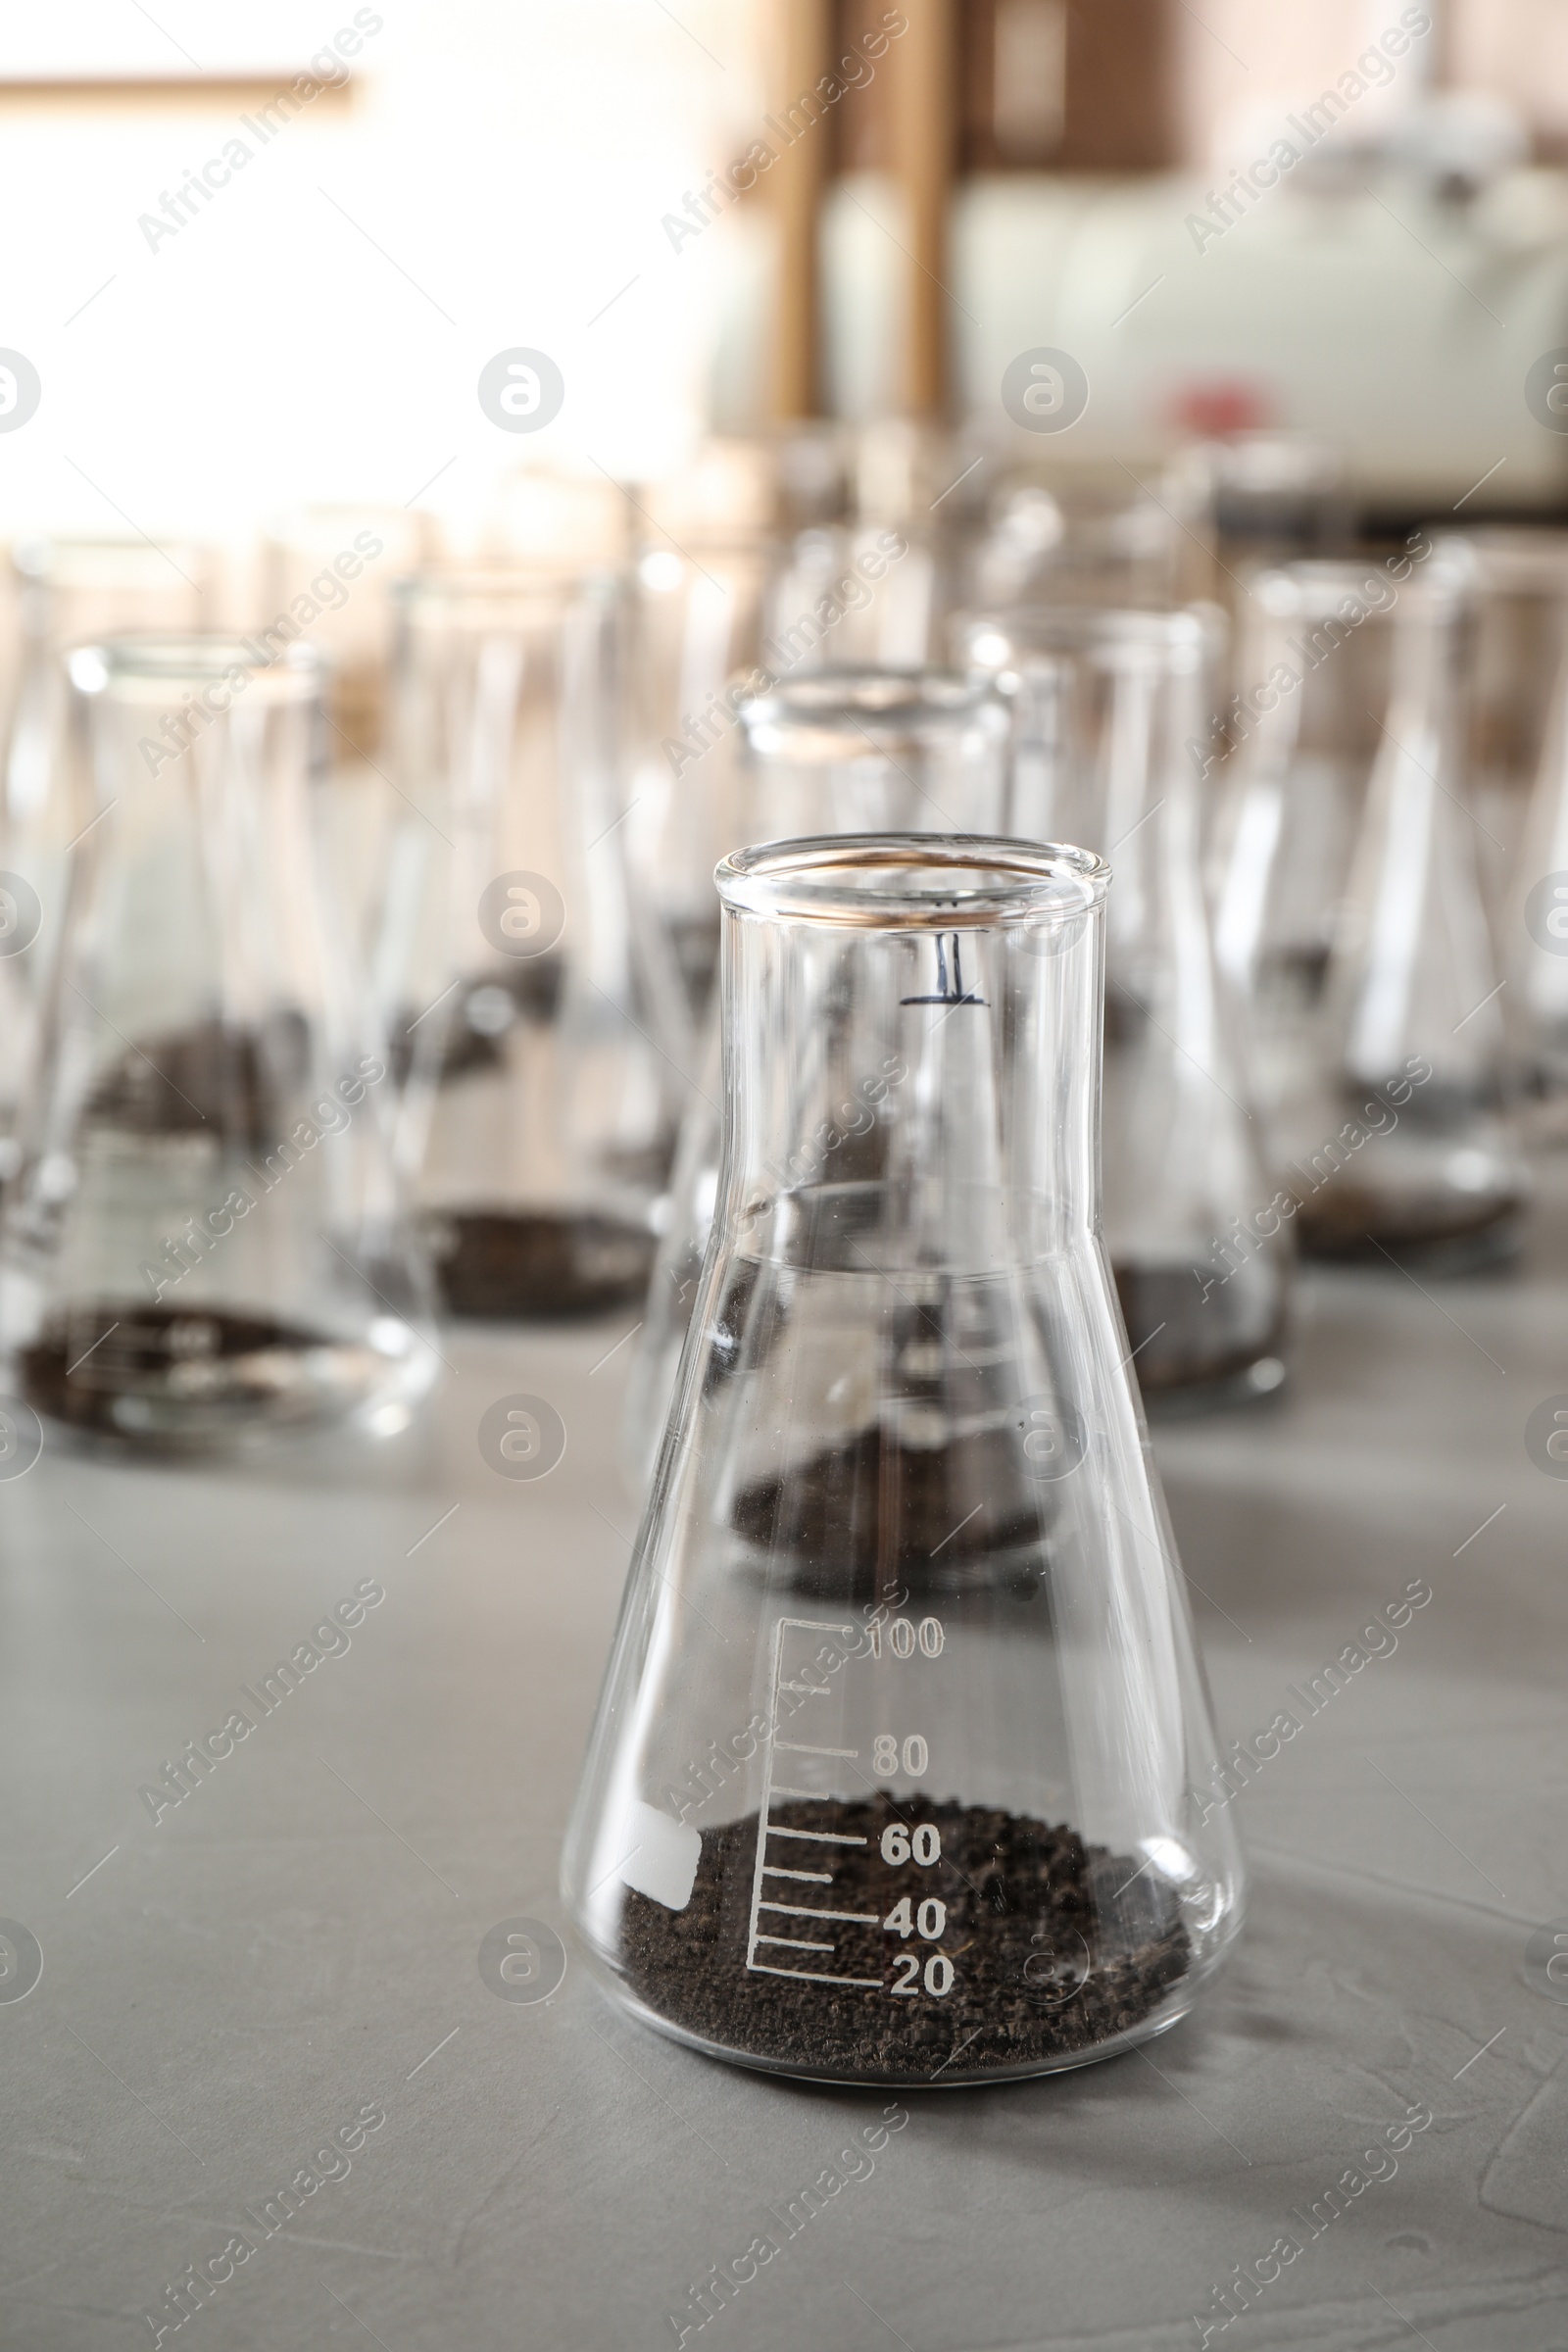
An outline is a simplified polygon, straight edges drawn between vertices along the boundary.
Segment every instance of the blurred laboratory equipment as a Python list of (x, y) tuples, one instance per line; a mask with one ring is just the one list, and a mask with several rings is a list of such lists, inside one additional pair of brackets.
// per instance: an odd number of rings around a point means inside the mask
[[(827, 669), (808, 673), (740, 705), (736, 822), (749, 842), (868, 831), (952, 834), (994, 833), (1004, 824), (1007, 796), (1007, 715), (997, 695), (948, 672)], [(710, 1011), (702, 1076), (685, 1110), (663, 1229), (627, 1391), (623, 1450), (629, 1477), (639, 1492), (647, 1483), (664, 1425), (712, 1223), (721, 1147), (722, 1073), (716, 1002)], [(828, 1148), (827, 1158), (849, 1168), (868, 1124), (858, 1102), (841, 1106), (846, 1131)], [(822, 1017), (840, 1017), (830, 1004)]]
[(622, 860), (621, 730), (626, 652), (624, 598), (613, 576), (524, 567), (432, 574), (402, 585), (395, 709), (395, 776), (399, 793), (373, 970), (404, 1088), (399, 1147), (450, 1312), (487, 1317), (555, 1317), (588, 1312), (639, 1297), (654, 1259), (654, 1208), (664, 1182), (688, 1076), (664, 1041), (684, 1034), (679, 982)]
[(753, 847), (723, 861), (724, 1135), (715, 1228), (567, 1840), (563, 1890), (595, 1977), (633, 2015), (708, 2054), (808, 2079), (891, 2084), (974, 2083), (1052, 2072), (1139, 2042), (1186, 2012), (1240, 1929), (1243, 1878), (1229, 1814), (1197, 1798), (1215, 1741), (1166, 1516), (1142, 1425), (1098, 1216), (1098, 1089), (1104, 866), (1078, 850), (882, 834)]
[(1321, 1016), (1322, 996), (1375, 760), (1387, 736), (1395, 612), (1418, 560), (1407, 550), (1388, 558), (1300, 564), (1254, 575), (1244, 620), (1239, 689), (1222, 715), (1234, 744), (1224, 764), (1218, 726), (1200, 754), (1217, 798), (1215, 940), (1220, 965), (1247, 1007), (1250, 1073), (1255, 1102), (1272, 1131), (1286, 1102), (1311, 1085), (1327, 1048)]
[(1202, 876), (1200, 769), (1223, 626), (1212, 607), (1165, 612), (1039, 607), (961, 619), (955, 632), (957, 656), (997, 682), (1014, 710), (1015, 807), (1106, 857), (1112, 872), (1107, 907), (1104, 1052), (1105, 1231), (1137, 1375), (1149, 1407), (1180, 1409), (1266, 1395), (1283, 1382), (1291, 1249), (1278, 1230), (1237, 1253), (1230, 1237), (1270, 1202), (1260, 1130), (1250, 1103), (1238, 1006), (1215, 962)]
[(50, 537), (25, 540), (12, 549), (11, 562), (18, 630), (17, 665), (4, 739), (4, 779), (0, 809), (0, 1180), (16, 1173), (14, 1122), (34, 1038), (39, 994), (63, 916), (68, 849), (96, 808), (74, 789), (77, 773), (68, 755), (69, 687), (65, 661), (72, 647), (120, 632), (196, 631), (210, 622), (216, 571), (212, 549), (182, 542), (158, 547), (147, 541)]
[(1510, 1053), (1496, 963), (1483, 899), (1476, 825), (1468, 805), (1467, 634), (1473, 620), (1469, 562), (1435, 559), (1402, 590), (1394, 624), (1394, 686), (1322, 995), (1325, 1045), (1316, 1075), (1284, 1108), (1279, 1131), (1301, 1240), (1316, 1252), (1373, 1257), (1418, 1251), (1437, 1268), (1458, 1269), (1512, 1249), (1530, 1187), (1512, 1118)]
[(1495, 527), (1439, 536), (1437, 554), (1469, 563), (1474, 616), (1470, 644), (1470, 802), (1477, 827), (1489, 913), (1499, 923), (1523, 839), (1527, 809), (1544, 750), (1553, 686), (1568, 649), (1568, 531)]
[(74, 850), (66, 920), (40, 1016), (42, 1050), (21, 1119), (22, 1161), (0, 1224), (0, 1323), (14, 1396), (84, 1439), (148, 1449), (205, 1450), (273, 1432), (347, 1421), (383, 1436), (405, 1428), (436, 1363), (425, 1335), (429, 1287), (401, 1216), (392, 1174), (389, 1074), (316, 867), (311, 804), (325, 769), (322, 664), (299, 645), (264, 664), (239, 639), (169, 636), (105, 640), (69, 656), (74, 724), (96, 815)]

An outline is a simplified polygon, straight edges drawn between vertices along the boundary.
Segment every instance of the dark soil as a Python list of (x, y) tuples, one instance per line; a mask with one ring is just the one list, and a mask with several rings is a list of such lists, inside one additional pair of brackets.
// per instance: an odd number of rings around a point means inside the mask
[(572, 1216), (521, 1211), (455, 1211), (440, 1213), (431, 1223), (432, 1257), (446, 1311), (454, 1315), (489, 1319), (566, 1319), (583, 1317), (640, 1298), (651, 1275), (657, 1242), (651, 1230), (590, 1212)]
[(921, 1591), (1040, 1544), (1054, 1512), (1047, 1490), (1022, 1476), (1020, 1452), (1010, 1431), (981, 1432), (959, 1444), (921, 1448), (899, 1445), (876, 1424), (842, 1446), (823, 1449), (785, 1476), (766, 1476), (740, 1491), (731, 1516), (735, 1531), (773, 1559), (794, 1563), (791, 1590), (815, 1591), (810, 1564), (820, 1562), (819, 1589), (834, 1597), (850, 1597), (880, 1580)]
[(1146, 1267), (1118, 1264), (1113, 1269), (1119, 1302), (1128, 1337), (1132, 1368), (1145, 1395), (1238, 1378), (1262, 1356), (1281, 1353), (1284, 1344), (1283, 1312), (1259, 1329), (1256, 1293), (1250, 1293), (1242, 1275), (1229, 1282), (1218, 1280), (1216, 1265), (1186, 1267)]
[[(678, 1914), (628, 1888), (617, 1964), (628, 1990), (653, 2013), (687, 2034), (722, 2049), (823, 2078), (916, 2085), (1046, 2067), (1085, 2055), (1145, 2022), (1191, 1968), (1192, 1949), (1173, 1887), (1150, 1868), (1085, 1843), (1073, 1831), (997, 1809), (880, 1792), (871, 1801), (774, 1801), (766, 1859), (792, 1869), (832, 1870), (830, 1887), (769, 1875), (763, 1883), (777, 1900), (874, 1916), (874, 1926), (813, 1922), (792, 1914), (764, 1913), (768, 1934), (833, 1943), (830, 1955), (760, 1943), (756, 1957), (771, 1967), (876, 1980), (863, 1989), (764, 1973), (747, 1966), (759, 1815), (705, 1830), (692, 1898)], [(937, 1825), (942, 1856), (930, 1866), (883, 1861), (881, 1835), (893, 1823)], [(938, 1937), (906, 1936), (881, 1925), (904, 1895), (916, 1906), (933, 1895), (947, 1907)], [(925, 1988), (923, 1971), (938, 1953), (952, 1963), (951, 1988), (941, 1996)], [(785, 1827), (864, 1838), (864, 1845), (830, 1844), (778, 1836)], [(904, 1954), (916, 1959), (922, 1979), (913, 1994), (893, 1989), (908, 1976)]]
[(131, 1433), (115, 1409), (126, 1399), (139, 1399), (172, 1414), (185, 1406), (207, 1419), (264, 1413), (290, 1385), (287, 1359), (332, 1345), (322, 1335), (278, 1321), (202, 1307), (178, 1308), (107, 1301), (73, 1308), (18, 1353), (21, 1393), (38, 1413), (77, 1428), (122, 1438)]
[(203, 1134), (238, 1144), (245, 1151), (267, 1151), (276, 1144), (308, 1069), (309, 1044), (305, 1021), (297, 1013), (282, 1013), (254, 1029), (237, 1029), (215, 1020), (149, 1035), (128, 1050), (99, 1083), (88, 1107), (95, 1118), (136, 1134)]

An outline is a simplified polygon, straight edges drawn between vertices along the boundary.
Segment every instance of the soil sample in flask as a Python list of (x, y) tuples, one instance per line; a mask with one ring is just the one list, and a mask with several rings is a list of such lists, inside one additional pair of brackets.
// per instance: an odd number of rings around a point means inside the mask
[(376, 989), (404, 1079), (400, 1149), (448, 1312), (495, 1319), (563, 1319), (606, 1310), (641, 1297), (655, 1257), (654, 1208), (666, 1178), (690, 1055), (686, 1002), (664, 932), (629, 883), (623, 858), (619, 727), (624, 615), (615, 582), (602, 575), (519, 567), (426, 576), (402, 585), (393, 729), (404, 806), (395, 824), (375, 964)]
[(67, 919), (42, 1012), (44, 1044), (21, 1125), (22, 1163), (0, 1225), (0, 1305), (12, 1378), (34, 1410), (84, 1439), (146, 1449), (211, 1451), (275, 1431), (350, 1423), (381, 1436), (403, 1429), (433, 1375), (427, 1278), (397, 1208), (386, 1072), (319, 887), (310, 804), (322, 776), (321, 664), (303, 647), (268, 663), (228, 638), (111, 639), (70, 657), (76, 729), (102, 808), (74, 852)]
[[(737, 853), (722, 863), (725, 1120), (715, 1226), (568, 1838), (563, 1887), (592, 1969), (610, 1994), (654, 2026), (716, 2056), (820, 2080), (943, 2087), (1068, 2068), (1159, 2032), (1187, 2011), (1240, 1925), (1241, 1874), (1228, 1815), (1195, 1796), (1217, 1752), (1168, 1527), (1152, 1470), (1098, 1218), (1099, 1028), (1105, 868), (1090, 855), (995, 841), (878, 835), (788, 843)], [(866, 1051), (899, 1074), (874, 1104), (878, 1149), (850, 1170), (824, 1164), (815, 1139)]]

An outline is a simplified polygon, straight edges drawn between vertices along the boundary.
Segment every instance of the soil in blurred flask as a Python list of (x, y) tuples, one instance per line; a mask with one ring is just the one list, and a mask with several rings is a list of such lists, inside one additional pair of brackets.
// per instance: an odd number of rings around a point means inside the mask
[(384, 1436), (404, 1427), (433, 1374), (426, 1282), (399, 1213), (392, 1173), (387, 1070), (319, 893), (313, 801), (322, 778), (322, 681), (319, 662), (300, 647), (270, 663), (239, 640), (165, 637), (110, 640), (71, 656), (74, 737), (97, 814), (73, 853), (63, 936), (41, 1010), (41, 1055), (23, 1113), (21, 1165), (0, 1229), (0, 1327), (18, 1390), (38, 1412), (85, 1436), (147, 1448), (205, 1449), (274, 1430), (349, 1421)]

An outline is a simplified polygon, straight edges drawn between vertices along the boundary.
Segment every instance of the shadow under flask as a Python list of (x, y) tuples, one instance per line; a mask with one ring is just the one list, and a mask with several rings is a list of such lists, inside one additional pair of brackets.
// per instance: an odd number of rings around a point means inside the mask
[(40, 1010), (41, 1050), (22, 1117), (22, 1161), (0, 1226), (0, 1324), (15, 1395), (83, 1439), (147, 1449), (214, 1450), (270, 1431), (351, 1422), (380, 1436), (401, 1431), (433, 1376), (427, 1281), (407, 1238), (392, 1176), (389, 1072), (362, 1019), (363, 993), (340, 958), (319, 891), (312, 802), (324, 777), (321, 662), (302, 646), (266, 664), (224, 636), (108, 640), (71, 655), (74, 730), (99, 812), (74, 850), (62, 936)]
[[(817, 2080), (940, 2087), (1056, 2071), (1149, 2038), (1184, 2014), (1239, 1931), (1243, 1879), (1229, 1815), (1198, 1794), (1218, 1753), (1172, 1539), (1145, 1436), (1099, 1217), (1100, 1040), (1105, 867), (1088, 853), (1008, 842), (880, 835), (791, 842), (735, 853), (721, 863), (725, 1124), (717, 1217), (567, 1839), (563, 1891), (596, 1977), (644, 2021), (711, 2055)], [(817, 1140), (858, 1079), (881, 1147), (862, 1170), (827, 1165)], [(875, 1048), (874, 1079), (842, 1050)]]

